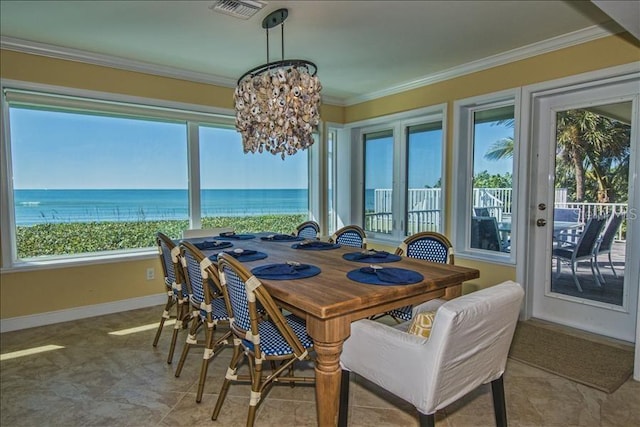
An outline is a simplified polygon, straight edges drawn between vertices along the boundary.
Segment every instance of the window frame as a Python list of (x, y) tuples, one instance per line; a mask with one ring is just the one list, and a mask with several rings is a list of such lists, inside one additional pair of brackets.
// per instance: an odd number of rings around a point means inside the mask
[[(379, 233), (367, 231), (368, 241), (392, 246), (396, 246), (406, 238), (405, 232), (407, 187), (407, 127), (416, 125), (441, 121), (442, 125), (441, 194), (441, 204), (442, 208), (440, 229), (443, 233), (446, 225), (445, 182), (447, 159), (446, 141), (447, 137), (447, 104), (445, 103), (352, 123), (346, 127), (350, 131), (351, 151), (351, 180), (349, 189), (345, 190), (351, 194), (350, 215), (350, 223), (357, 224), (364, 227), (364, 153), (363, 134), (389, 129), (393, 130), (393, 179), (392, 214), (393, 228), (391, 233)], [(345, 187), (341, 186), (340, 191)]]
[[(0, 104), (2, 128), (0, 152), (0, 226), (2, 230), (0, 268), (2, 272), (18, 271), (81, 264), (93, 264), (125, 260), (151, 258), (158, 255), (155, 247), (128, 249), (54, 256), (48, 256), (42, 259), (21, 259), (17, 258), (15, 212), (12, 180), (13, 172), (9, 118), (10, 103), (31, 103), (38, 105), (77, 109), (79, 112), (88, 111), (146, 119), (157, 119), (184, 122), (187, 134), (187, 159), (189, 226), (198, 229), (201, 224), (200, 199), (199, 126), (235, 128), (235, 110), (229, 109), (95, 91), (4, 79), (0, 79), (1, 100)], [(317, 143), (308, 149), (309, 217), (318, 217), (318, 199), (324, 184), (316, 182), (319, 158), (318, 151), (321, 144)], [(319, 132), (316, 142), (323, 136)]]
[[(520, 155), (519, 132), (521, 89), (512, 89), (454, 101), (453, 161), (458, 167), (453, 175), (452, 184), (452, 235), (457, 257), (508, 265), (516, 265), (517, 248), (520, 201), (521, 197), (519, 189)], [(512, 162), (512, 207), (510, 245), (512, 250), (507, 253), (470, 248), (471, 232), (470, 214), (472, 210), (474, 139), (474, 111), (503, 107), (512, 104), (514, 108), (514, 150)]]

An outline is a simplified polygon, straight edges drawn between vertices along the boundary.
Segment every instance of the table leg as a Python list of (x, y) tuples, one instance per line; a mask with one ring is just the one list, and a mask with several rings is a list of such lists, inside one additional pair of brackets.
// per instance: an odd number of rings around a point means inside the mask
[(333, 319), (325, 321), (307, 319), (307, 326), (308, 332), (314, 340), (314, 347), (316, 354), (316, 399), (318, 427), (335, 427), (337, 423), (341, 377), (339, 362), (343, 343), (350, 332), (350, 324), (348, 320)]

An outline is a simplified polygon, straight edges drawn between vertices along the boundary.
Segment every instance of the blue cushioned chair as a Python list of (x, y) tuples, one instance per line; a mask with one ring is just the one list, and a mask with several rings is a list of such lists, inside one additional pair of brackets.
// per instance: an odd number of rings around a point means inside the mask
[[(454, 256), (452, 244), (446, 236), (436, 232), (420, 232), (406, 238), (400, 246), (396, 249), (395, 254), (439, 263), (445, 263), (454, 264)], [(390, 315), (399, 321), (406, 321), (412, 319), (412, 306), (407, 306), (392, 310), (386, 313)]]
[(320, 230), (319, 224), (314, 221), (306, 221), (297, 226), (296, 231), (296, 235), (303, 238), (308, 239), (316, 239), (318, 234)]
[(173, 333), (168, 353), (167, 363), (171, 364), (177, 340), (178, 332), (185, 327), (185, 323), (189, 318), (187, 286), (183, 286), (184, 279), (179, 261), (179, 249), (168, 236), (160, 232), (156, 233), (156, 241), (161, 263), (167, 295), (168, 296), (152, 346), (156, 348), (166, 320), (171, 318), (171, 311), (175, 309), (175, 321)]
[(329, 242), (351, 247), (366, 249), (367, 247), (366, 233), (362, 228), (356, 225), (348, 225), (338, 230), (329, 238)]
[[(259, 279), (254, 276), (239, 261), (224, 253), (218, 255), (219, 275), (231, 320), (230, 327), (234, 335), (234, 352), (211, 418), (216, 421), (231, 384), (237, 382), (251, 383), (251, 392), (246, 427), (253, 427), (257, 409), (265, 393), (276, 383), (283, 382), (292, 385), (297, 382), (315, 384), (315, 377), (294, 376), (293, 369), (295, 362), (310, 359), (309, 353), (313, 347), (313, 343), (306, 330), (306, 321), (292, 314), (283, 314)], [(237, 375), (238, 366), (243, 356), (246, 357), (250, 375)], [(266, 361), (270, 362), (271, 372), (266, 377), (262, 369)]]
[[(180, 245), (181, 259), (189, 292), (189, 300), (192, 308), (191, 317), (191, 325), (175, 375), (179, 377), (190, 349), (194, 345), (204, 346), (204, 353), (201, 366), (196, 402), (201, 401), (209, 363), (219, 350), (226, 345), (231, 334), (230, 330), (225, 331), (219, 338), (215, 339), (215, 332), (219, 321), (228, 321), (229, 317), (219, 281), (217, 264), (206, 257), (193, 244), (183, 241)], [(205, 332), (204, 340), (197, 340), (197, 333), (204, 328)]]

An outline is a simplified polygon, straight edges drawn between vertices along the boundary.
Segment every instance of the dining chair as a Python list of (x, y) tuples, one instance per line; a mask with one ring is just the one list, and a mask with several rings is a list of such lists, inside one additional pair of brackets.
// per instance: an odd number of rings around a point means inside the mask
[(335, 232), (329, 239), (329, 243), (336, 243), (345, 246), (367, 249), (367, 243), (366, 234), (364, 230), (360, 227), (356, 225), (349, 225), (343, 227)]
[[(402, 242), (396, 250), (395, 254), (412, 258), (453, 265), (454, 259), (453, 245), (447, 237), (442, 234), (435, 232), (419, 232), (408, 237)], [(413, 307), (410, 305), (389, 311), (385, 313), (391, 316), (398, 321), (406, 321), (411, 320)]]
[[(250, 427), (254, 424), (257, 408), (270, 388), (277, 383), (285, 383), (292, 386), (298, 382), (315, 384), (315, 377), (295, 376), (293, 370), (295, 362), (309, 360), (313, 346), (313, 341), (307, 333), (305, 320), (292, 314), (283, 314), (259, 279), (252, 275), (239, 261), (222, 252), (218, 257), (219, 276), (231, 318), (230, 327), (234, 337), (234, 352), (212, 415), (212, 420), (216, 420), (232, 383), (251, 383), (251, 391), (246, 426)], [(246, 359), (250, 375), (238, 375), (238, 367), (244, 355)], [(266, 377), (263, 370), (264, 362), (268, 362), (272, 369)]]
[[(186, 361), (190, 348), (195, 345), (202, 345), (204, 350), (195, 402), (201, 402), (209, 364), (222, 348), (228, 344), (231, 336), (230, 330), (223, 332), (221, 336), (216, 338), (215, 333), (219, 322), (228, 321), (229, 317), (219, 280), (217, 263), (208, 258), (190, 242), (180, 242), (181, 259), (189, 292), (189, 299), (192, 310), (191, 315), (191, 326), (174, 376), (179, 377)], [(197, 335), (204, 327), (205, 333), (204, 340), (198, 341)]]
[(171, 310), (175, 310), (175, 322), (167, 359), (168, 364), (172, 363), (175, 348), (179, 331), (185, 327), (185, 321), (189, 320), (188, 299), (187, 286), (183, 286), (184, 280), (181, 266), (179, 260), (179, 249), (169, 237), (159, 231), (156, 235), (156, 242), (161, 263), (167, 296), (167, 301), (160, 319), (159, 325), (154, 338), (153, 347), (157, 347), (166, 320), (171, 318)]
[(578, 242), (574, 245), (569, 245), (559, 246), (553, 249), (552, 253), (552, 257), (556, 259), (556, 278), (561, 272), (562, 261), (568, 262), (571, 266), (571, 269), (574, 282), (579, 292), (584, 292), (576, 274), (576, 268), (579, 261), (587, 260), (589, 261), (594, 280), (597, 286), (601, 286), (594, 267), (595, 252), (599, 236), (605, 224), (606, 218), (596, 216), (590, 218), (587, 222), (583, 231), (578, 238)]
[(508, 251), (509, 247), (503, 247), (502, 239), (501, 239), (497, 221), (495, 217), (490, 217), (472, 216), (471, 233), (471, 243), (470, 247), (480, 249), (492, 251)]
[(598, 239), (594, 252), (594, 258), (595, 266), (600, 280), (604, 285), (605, 281), (600, 271), (597, 257), (601, 254), (607, 254), (609, 265), (613, 272), (614, 277), (618, 277), (612, 261), (611, 254), (613, 243), (617, 232), (625, 217), (624, 213), (614, 213), (609, 218), (602, 234)]
[(311, 221), (306, 221), (302, 223), (297, 226), (295, 234), (300, 237), (308, 239), (316, 239), (319, 232), (320, 228), (318, 223), (310, 220)]
[(339, 419), (338, 426), (346, 426), (348, 420), (349, 372), (359, 375), (413, 405), (418, 410), (421, 427), (434, 426), (436, 411), (446, 407), (483, 384), (491, 383), (496, 424), (501, 427), (507, 425), (503, 378), (509, 349), (517, 322), (524, 291), (518, 283), (508, 281), (450, 300), (433, 300), (416, 307), (417, 312), (434, 316), (428, 337), (407, 332), (412, 325), (410, 321), (393, 327), (382, 323), (364, 319), (351, 324), (351, 335), (344, 343), (340, 361), (342, 372)]

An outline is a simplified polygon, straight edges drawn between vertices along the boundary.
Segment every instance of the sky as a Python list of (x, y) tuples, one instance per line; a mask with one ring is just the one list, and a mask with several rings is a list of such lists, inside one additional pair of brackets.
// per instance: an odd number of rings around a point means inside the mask
[[(83, 115), (12, 107), (10, 111), (14, 189), (122, 189), (133, 188), (186, 189), (188, 184), (187, 167), (187, 137), (185, 124), (100, 116)], [(200, 126), (201, 187), (227, 189), (252, 188), (308, 188), (307, 165), (307, 151), (282, 159), (279, 155), (243, 153), (240, 136), (235, 130)], [(409, 188), (433, 187), (441, 176), (442, 132), (437, 130), (412, 134), (410, 139)], [(392, 138), (382, 138), (367, 145), (367, 156), (375, 160), (375, 167), (366, 168), (366, 188), (392, 188)], [(476, 126), (476, 142), (481, 153), (496, 141), (512, 134), (514, 129), (487, 123)], [(480, 156), (475, 159), (474, 171), (480, 172), (486, 169), (492, 173), (512, 172), (511, 160), (489, 161)]]
[[(418, 188), (433, 187), (442, 176), (442, 131), (436, 130), (411, 134), (409, 142), (409, 167), (408, 184), (409, 188)], [(368, 141), (365, 152), (367, 165), (373, 165), (365, 168), (365, 188), (392, 188), (392, 156), (393, 152), (392, 137), (383, 137)], [(476, 124), (475, 141), (477, 152), (484, 154), (493, 143), (507, 137), (513, 137), (513, 128), (491, 123)], [(474, 161), (474, 172), (477, 173), (486, 170), (492, 174), (499, 174), (512, 173), (512, 159), (498, 160), (488, 160), (481, 156), (475, 156)]]
[[(14, 189), (100, 189), (109, 188), (118, 189), (135, 188), (186, 189), (188, 181), (187, 170), (187, 137), (184, 123), (171, 123), (100, 116), (94, 116), (15, 108), (10, 109)], [(302, 152), (285, 158), (268, 154), (244, 154), (239, 134), (234, 130), (201, 127), (201, 188), (307, 188), (307, 152)]]

